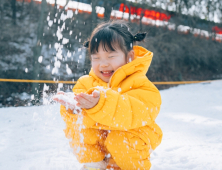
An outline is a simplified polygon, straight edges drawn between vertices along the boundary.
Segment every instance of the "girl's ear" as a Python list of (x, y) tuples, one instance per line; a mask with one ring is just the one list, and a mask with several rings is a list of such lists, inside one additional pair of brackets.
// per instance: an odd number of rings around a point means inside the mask
[(130, 61), (134, 60), (134, 50), (132, 50), (128, 52), (127, 57), (127, 63), (132, 62)]

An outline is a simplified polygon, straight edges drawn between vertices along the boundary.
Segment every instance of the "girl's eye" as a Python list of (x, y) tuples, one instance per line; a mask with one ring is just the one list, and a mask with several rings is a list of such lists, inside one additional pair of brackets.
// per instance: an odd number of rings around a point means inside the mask
[(113, 58), (115, 56), (110, 56), (107, 58)]

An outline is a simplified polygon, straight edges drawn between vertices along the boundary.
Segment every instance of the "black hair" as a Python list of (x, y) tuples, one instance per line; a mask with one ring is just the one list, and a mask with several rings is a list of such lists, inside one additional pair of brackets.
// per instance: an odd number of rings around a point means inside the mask
[(134, 45), (136, 41), (141, 41), (145, 39), (146, 35), (146, 33), (138, 33), (134, 35), (129, 31), (129, 27), (127, 25), (124, 21), (120, 20), (121, 21), (113, 21), (105, 23), (103, 23), (97, 26), (92, 33), (90, 39), (83, 44), (85, 47), (89, 48), (89, 53), (94, 54), (98, 52), (98, 49), (101, 42), (102, 44), (102, 48), (106, 51), (108, 52), (108, 50), (115, 51), (117, 47), (116, 48), (116, 43), (117, 43), (119, 48), (125, 53), (125, 55), (131, 50), (133, 49), (133, 45)]

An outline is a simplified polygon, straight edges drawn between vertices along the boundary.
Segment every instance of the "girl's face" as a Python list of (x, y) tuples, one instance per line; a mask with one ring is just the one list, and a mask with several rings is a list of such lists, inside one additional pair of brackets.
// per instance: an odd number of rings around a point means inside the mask
[[(118, 48), (116, 48), (116, 51), (105, 51), (100, 43), (98, 50), (99, 51), (95, 54), (92, 54), (91, 57), (92, 66), (93, 70), (97, 77), (98, 77), (103, 80), (103, 81), (108, 83), (109, 81), (109, 80), (115, 71), (120, 67), (124, 65), (129, 61), (129, 57), (130, 57), (132, 61), (133, 57), (132, 54), (126, 57), (123, 51), (122, 51)], [(130, 51), (133, 51), (133, 55), (134, 55), (134, 51), (132, 50)]]

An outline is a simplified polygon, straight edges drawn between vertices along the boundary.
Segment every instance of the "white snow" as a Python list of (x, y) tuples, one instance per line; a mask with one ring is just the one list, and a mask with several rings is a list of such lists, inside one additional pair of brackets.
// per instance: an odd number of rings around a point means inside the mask
[[(196, 170), (207, 169), (219, 170), (222, 166), (222, 106), (222, 81), (204, 84), (182, 85), (166, 90), (161, 91), (162, 99), (162, 105), (160, 113), (156, 120), (157, 124), (162, 128), (163, 134), (163, 142), (152, 152), (151, 156), (152, 170)], [(78, 163), (69, 146), (69, 141), (65, 137), (63, 130), (65, 128), (65, 124), (60, 116), (58, 103), (44, 106), (21, 107), (1, 108), (0, 111), (0, 169), (15, 170), (49, 170), (79, 170), (82, 165)]]
[(108, 89), (106, 89), (102, 86), (96, 86), (97, 89), (100, 90), (100, 91), (94, 90), (95, 91), (98, 93), (100, 93), (101, 90), (102, 92), (103, 91), (105, 95), (105, 99), (107, 97), (106, 92)]
[(42, 63), (43, 57), (44, 56), (39, 56), (38, 61), (40, 63)]
[(120, 93), (122, 91), (121, 88), (118, 88), (118, 92)]
[(61, 100), (65, 102), (65, 106), (67, 110), (69, 109), (73, 110), (73, 113), (76, 113), (80, 111), (81, 113), (81, 108), (77, 106), (77, 102), (78, 103), (74, 98), (75, 96), (73, 92), (69, 92), (62, 94), (58, 94), (52, 97), (54, 98), (52, 99), (56, 99)]
[(151, 161), (153, 165), (152, 170), (176, 170), (193, 169), (191, 170), (210, 169), (219, 170), (222, 166), (222, 114), (221, 108), (222, 106), (222, 81), (208, 84), (183, 85), (173, 88), (167, 90), (161, 91), (163, 102), (160, 113), (156, 121), (163, 131), (163, 140), (161, 144), (153, 153), (151, 157)]

